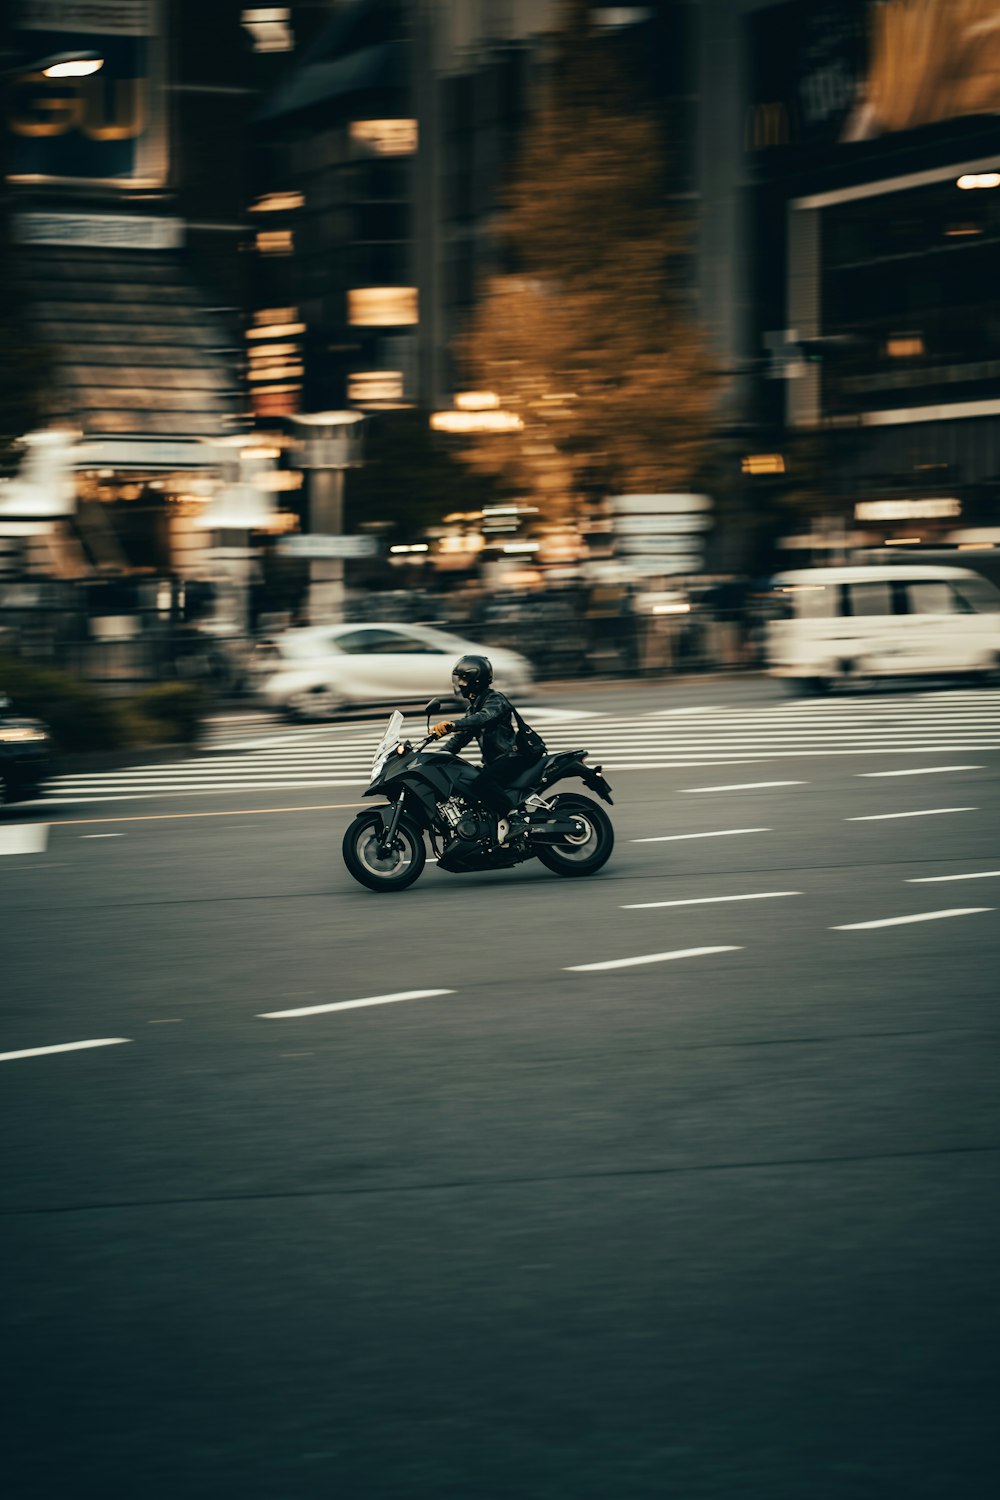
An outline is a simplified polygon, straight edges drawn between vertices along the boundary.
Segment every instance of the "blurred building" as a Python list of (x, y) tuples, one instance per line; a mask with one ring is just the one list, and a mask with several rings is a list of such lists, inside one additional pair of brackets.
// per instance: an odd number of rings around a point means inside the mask
[[(27, 327), (45, 364), (45, 421), (76, 435), (64, 458), (77, 495), (69, 516), (48, 523), (37, 503), (30, 523), (17, 519), (17, 488), (0, 490), (7, 575), (25, 572), (39, 584), (5, 592), (6, 626), (20, 622), (24, 606), (40, 601), (37, 632), (136, 632), (176, 614), (186, 581), (212, 572), (207, 555), (220, 538), (198, 524), (220, 475), (219, 447), (251, 427), (244, 378), (243, 310), (249, 295), (249, 125), (259, 91), (275, 73), (273, 57), (259, 52), (253, 21), (257, 9), (229, 0), (93, 0), (15, 0), (8, 15), (4, 167), (11, 263), (4, 273), (16, 277)], [(38, 62), (82, 50), (104, 59), (92, 77), (44, 78)]]
[(538, 43), (556, 14), (554, 0), (443, 4), (435, 0), (348, 0), (335, 6), (262, 105), (256, 120), (264, 173), (255, 209), (257, 260), (256, 307), (248, 337), (253, 405), (258, 415), (356, 405), (374, 410), (415, 403), (430, 409), (451, 395), (450, 346), (473, 299), (477, 277), (489, 268), (496, 251), (489, 229), (501, 183), (529, 105), (532, 72), (538, 66)]
[[(25, 68), (9, 81), (4, 175), (26, 317), (49, 361), (49, 417), (81, 434), (72, 456), (78, 505), (70, 522), (33, 530), (32, 570), (66, 578), (159, 580), (208, 579), (227, 553), (244, 590), (276, 515), (264, 460), (254, 460), (252, 482), (232, 458), (243, 434), (274, 435), (296, 414), (348, 409), (427, 412), (452, 403), (458, 381), (452, 354), (484, 276), (505, 266), (496, 230), (504, 186), (548, 65), (559, 0), (294, 0), (279, 6), (211, 0), (17, 0), (9, 12), (11, 53)], [(1000, 225), (1000, 44), (989, 0), (880, 4), (873, 0), (655, 0), (651, 5), (591, 7), (605, 46), (620, 49), (639, 95), (661, 111), (672, 164), (663, 194), (697, 221), (690, 284), (722, 364), (734, 374), (719, 421), (733, 450), (718, 446), (735, 507), (761, 528), (799, 529), (811, 549), (918, 535), (924, 541), (982, 540), (996, 526), (1000, 473), (1000, 367), (992, 356), (1000, 308), (991, 268)], [(31, 64), (58, 51), (87, 48), (106, 57), (103, 72), (83, 80), (43, 81)], [(715, 553), (716, 572), (739, 571), (750, 552), (738, 542)], [(280, 499), (290, 525), (310, 525), (309, 508), (291, 491)]]
[(856, 0), (787, 0), (755, 9), (746, 19), (747, 94), (742, 124), (748, 208), (756, 228), (751, 349), (765, 361), (754, 415), (793, 452), (811, 448), (808, 477), (817, 496), (826, 498), (831, 543), (957, 544), (987, 530), (1000, 542), (1000, 295), (994, 270), (1000, 225), (1000, 37), (995, 5), (985, 0), (925, 0), (925, 4), (883, 5)]

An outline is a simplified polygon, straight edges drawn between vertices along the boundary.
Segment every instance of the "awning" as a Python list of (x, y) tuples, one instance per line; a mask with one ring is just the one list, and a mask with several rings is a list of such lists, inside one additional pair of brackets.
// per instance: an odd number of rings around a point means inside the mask
[(396, 89), (406, 86), (407, 76), (403, 42), (388, 42), (362, 49), (332, 60), (327, 59), (303, 65), (265, 102), (256, 117), (259, 122), (268, 123), (359, 93)]

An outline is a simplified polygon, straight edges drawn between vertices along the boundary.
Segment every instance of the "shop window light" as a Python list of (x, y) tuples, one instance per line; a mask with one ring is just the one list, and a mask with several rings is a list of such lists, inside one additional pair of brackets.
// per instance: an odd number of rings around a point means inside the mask
[(896, 359), (921, 357), (927, 352), (922, 334), (908, 333), (889, 336), (885, 346), (885, 352), (887, 357)]
[(293, 211), (304, 206), (305, 198), (303, 193), (296, 191), (285, 191), (268, 193), (258, 198), (251, 206), (250, 211), (256, 213)]
[(293, 254), (293, 237), (292, 230), (282, 230), (261, 230), (256, 233), (255, 242), (258, 253), (267, 256), (283, 256)]
[(414, 119), (370, 119), (350, 122), (350, 138), (353, 144), (380, 156), (402, 156), (415, 154), (418, 142), (418, 122)]
[(245, 8), (242, 13), (242, 24), (249, 34), (256, 52), (281, 52), (293, 50), (294, 38), (291, 26), (291, 7), (268, 7), (254, 6)]
[(392, 327), (418, 323), (418, 301), (417, 288), (410, 286), (357, 287), (348, 291), (348, 321), (353, 326), (379, 326)]

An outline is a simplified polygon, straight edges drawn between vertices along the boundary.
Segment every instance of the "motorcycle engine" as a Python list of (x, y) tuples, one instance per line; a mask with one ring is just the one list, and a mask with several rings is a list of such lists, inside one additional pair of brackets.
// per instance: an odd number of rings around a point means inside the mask
[(462, 799), (452, 796), (447, 802), (438, 804), (438, 809), (449, 826), (454, 837), (466, 842), (477, 842), (490, 836), (491, 830), (488, 820), (469, 807)]
[(455, 832), (458, 837), (466, 841), (476, 842), (488, 837), (491, 831), (490, 823), (484, 818), (471, 811), (467, 811), (459, 819), (455, 827)]

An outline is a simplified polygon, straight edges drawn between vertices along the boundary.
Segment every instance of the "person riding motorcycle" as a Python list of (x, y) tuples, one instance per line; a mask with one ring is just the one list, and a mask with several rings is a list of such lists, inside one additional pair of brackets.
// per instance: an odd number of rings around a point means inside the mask
[(516, 830), (517, 818), (506, 818), (513, 804), (508, 788), (515, 779), (544, 753), (544, 745), (537, 751), (525, 751), (519, 747), (516, 710), (506, 697), (492, 686), (493, 670), (488, 658), (476, 655), (463, 655), (453, 669), (452, 680), (456, 695), (465, 699), (471, 707), (458, 721), (444, 720), (434, 725), (431, 732), (439, 739), (449, 734), (453, 737), (441, 748), (457, 754), (474, 737), (480, 745), (484, 766), (469, 791), (496, 819), (496, 842), (503, 847)]

